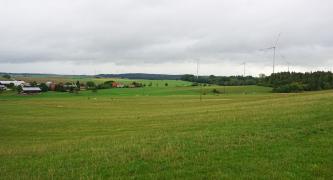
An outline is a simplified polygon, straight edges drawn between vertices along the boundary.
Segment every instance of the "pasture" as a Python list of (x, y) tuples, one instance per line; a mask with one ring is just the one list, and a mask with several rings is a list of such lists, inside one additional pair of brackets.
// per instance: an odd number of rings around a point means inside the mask
[[(115, 89), (101, 90), (97, 92), (83, 91), (77, 94), (48, 92), (40, 95), (20, 96), (10, 92), (0, 94), (0, 179), (173, 179), (315, 179), (330, 179), (333, 175), (333, 91), (323, 91), (295, 94), (272, 94), (270, 88), (254, 86), (231, 87), (209, 86), (203, 88), (190, 86), (184, 82), (168, 82), (172, 85), (165, 87), (160, 86), (129, 89)], [(198, 100), (201, 91), (205, 92), (202, 101)], [(212, 88), (224, 93), (216, 94), (212, 93)]]

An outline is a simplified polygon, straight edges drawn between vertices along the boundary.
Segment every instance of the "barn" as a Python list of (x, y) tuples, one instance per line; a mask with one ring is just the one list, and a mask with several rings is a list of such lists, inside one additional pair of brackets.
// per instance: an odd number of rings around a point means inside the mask
[(123, 88), (124, 86), (124, 84), (116, 82), (113, 82), (112, 85), (113, 88)]
[(38, 87), (22, 87), (22, 92), (21, 93), (27, 94), (40, 93), (41, 91), (42, 90)]

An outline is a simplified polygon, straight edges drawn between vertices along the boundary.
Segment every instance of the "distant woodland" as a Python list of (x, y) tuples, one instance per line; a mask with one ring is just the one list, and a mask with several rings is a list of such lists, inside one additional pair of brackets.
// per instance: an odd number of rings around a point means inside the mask
[(254, 85), (267, 86), (273, 88), (273, 92), (286, 93), (294, 92), (311, 91), (324, 90), (329, 89), (333, 89), (333, 72), (328, 72), (318, 71), (316, 72), (308, 72), (304, 73), (290, 72), (285, 72), (275, 73), (269, 76), (256, 77), (248, 76), (245, 77), (241, 76), (213, 76), (215, 75), (207, 76), (201, 76), (197, 77), (193, 75), (186, 74), (181, 77), (181, 80), (193, 82), (195, 86), (200, 83), (221, 85), (228, 86)]

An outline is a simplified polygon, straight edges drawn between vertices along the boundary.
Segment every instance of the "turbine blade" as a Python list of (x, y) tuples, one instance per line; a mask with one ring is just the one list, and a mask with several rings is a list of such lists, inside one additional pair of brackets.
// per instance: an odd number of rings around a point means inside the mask
[(276, 47), (280, 38), (281, 34), (282, 33), (279, 33), (275, 43), (274, 46)]
[(271, 47), (267, 48), (259, 49), (259, 51), (264, 51), (276, 48), (274, 47)]

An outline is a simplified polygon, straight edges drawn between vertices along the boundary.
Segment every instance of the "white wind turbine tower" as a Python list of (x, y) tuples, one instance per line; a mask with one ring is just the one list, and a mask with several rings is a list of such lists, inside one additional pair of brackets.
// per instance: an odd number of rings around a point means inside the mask
[(246, 75), (246, 62), (244, 62), (242, 63), (243, 67), (243, 77), (247, 76)]
[(275, 72), (275, 63), (276, 51), (278, 42), (281, 35), (281, 33), (279, 33), (274, 45), (271, 47), (265, 48), (260, 50), (264, 51), (273, 49), (273, 75)]
[(200, 87), (200, 103), (202, 100), (202, 94), (203, 88), (202, 90), (202, 85), (200, 85), (199, 80), (199, 73), (200, 59), (198, 58), (196, 62), (197, 67), (195, 68), (197, 68), (196, 71), (197, 75), (196, 73), (197, 76), (198, 84)]

